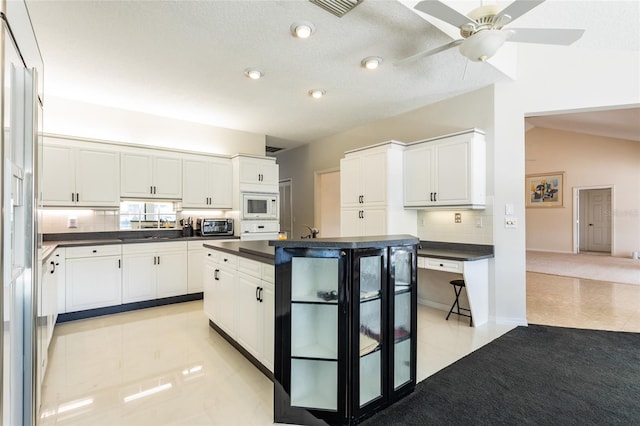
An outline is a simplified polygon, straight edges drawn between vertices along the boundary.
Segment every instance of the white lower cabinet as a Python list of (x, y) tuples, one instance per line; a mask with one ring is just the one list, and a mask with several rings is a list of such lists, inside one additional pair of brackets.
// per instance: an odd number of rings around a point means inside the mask
[(65, 283), (65, 312), (72, 312), (121, 304), (122, 300), (121, 257), (121, 244), (110, 245), (75, 247), (66, 249)]
[(187, 263), (187, 293), (191, 294), (196, 293), (203, 292), (204, 283), (203, 280), (205, 253), (202, 241), (188, 241), (188, 250), (187, 254), (188, 258)]
[(163, 242), (157, 243), (127, 244), (123, 246), (123, 292), (122, 303), (129, 303), (187, 294), (187, 242)]
[(273, 372), (274, 360), (274, 319), (275, 311), (274, 266), (242, 257), (236, 256), (207, 248), (204, 263), (204, 310), (208, 317), (269, 370)]

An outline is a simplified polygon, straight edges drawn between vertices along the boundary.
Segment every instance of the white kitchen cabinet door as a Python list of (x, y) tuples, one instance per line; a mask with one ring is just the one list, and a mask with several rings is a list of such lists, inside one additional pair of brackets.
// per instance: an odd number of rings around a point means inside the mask
[[(209, 170), (210, 170), (208, 179), (210, 198), (210, 208), (227, 209), (231, 209), (233, 204), (232, 189), (233, 173), (231, 161), (227, 159), (218, 159), (210, 163)], [(277, 184), (277, 165), (274, 164), (276, 171), (275, 183)], [(270, 173), (269, 179), (273, 179)]]
[(205, 262), (206, 252), (200, 243), (200, 247), (196, 249), (189, 247), (187, 255), (187, 293), (190, 294), (202, 292), (204, 291), (204, 278), (203, 274)]
[(217, 301), (220, 296), (219, 289), (215, 280), (217, 265), (210, 256), (211, 253), (207, 253), (208, 257), (204, 260), (204, 267), (202, 272), (203, 276), (203, 308), (205, 313), (210, 320), (218, 324), (218, 321), (216, 307)]
[(279, 167), (272, 158), (259, 158), (247, 156), (234, 156), (233, 161), (234, 173), (237, 184), (237, 187), (234, 182), (234, 188), (238, 188), (239, 192), (254, 192), (277, 193), (279, 189), (278, 187), (279, 179)]
[(100, 151), (84, 149), (77, 149), (76, 176), (76, 205), (81, 206), (106, 206), (119, 207), (120, 203), (120, 192), (119, 153), (110, 151)]
[(341, 189), (340, 187), (341, 203), (341, 207), (355, 207), (363, 205), (361, 195), (362, 195), (361, 184), (360, 157), (353, 157), (349, 158), (345, 158), (340, 160), (340, 171)]
[(43, 148), (42, 181), (42, 201), (45, 206), (70, 206), (75, 205), (75, 157), (74, 149), (70, 147), (52, 146), (45, 145)]
[(362, 227), (363, 225), (361, 217), (363, 213), (363, 208), (342, 208), (341, 211), (341, 237), (347, 237), (362, 236)]
[(42, 190), (43, 205), (48, 206), (77, 206), (100, 207), (119, 207), (120, 197), (119, 172), (119, 156), (118, 152), (87, 149), (83, 149), (53, 145), (45, 145), (43, 149), (43, 167)]
[(220, 159), (200, 160), (189, 159), (184, 160), (183, 175), (183, 191), (182, 198), (184, 208), (205, 208), (228, 209), (232, 208), (232, 171), (231, 160), (221, 158)]
[(153, 193), (153, 161), (151, 155), (140, 153), (121, 153), (121, 197), (146, 198), (151, 198)]
[(437, 208), (452, 207), (475, 209), (483, 209), (486, 204), (486, 158), (484, 136), (476, 130), (411, 145), (404, 153), (404, 207), (433, 207)]
[(231, 336), (235, 338), (235, 311), (236, 313), (235, 298), (236, 277), (237, 271), (234, 269), (226, 268), (219, 264), (214, 272), (214, 308), (217, 320), (215, 323)]
[(121, 262), (121, 256), (104, 256), (91, 258), (74, 258), (66, 260), (66, 312), (72, 312), (122, 304), (121, 282), (122, 283), (120, 266)]
[(404, 205), (408, 207), (415, 206), (423, 206), (427, 205), (433, 201), (433, 185), (434, 149), (432, 145), (425, 144), (417, 148), (404, 151)]
[(142, 198), (177, 199), (182, 198), (182, 162), (180, 158), (159, 157), (144, 153), (121, 153), (121, 197)]
[(361, 158), (361, 164), (360, 168), (361, 172), (360, 178), (362, 193), (362, 199), (365, 207), (376, 205), (385, 205), (387, 200), (387, 152), (383, 151), (364, 155)]
[(385, 208), (366, 208), (362, 214), (362, 231), (361, 236), (387, 235), (387, 213)]
[(172, 252), (159, 252), (157, 258), (158, 260), (157, 269), (156, 298), (162, 298), (187, 294), (187, 254), (186, 250)]
[(147, 300), (151, 300), (156, 298), (156, 274), (157, 264), (155, 253), (132, 253), (123, 255), (123, 303), (129, 303)]
[(261, 327), (261, 308), (258, 300), (258, 296), (261, 286), (261, 280), (251, 276), (239, 272), (236, 284), (236, 295), (234, 300), (236, 307), (235, 338), (248, 352), (258, 359), (261, 359), (260, 337)]
[(154, 188), (153, 195), (155, 198), (168, 199), (182, 199), (182, 162), (181, 158), (153, 157), (154, 169), (153, 176), (154, 180), (153, 184)]
[(209, 208), (209, 165), (207, 161), (194, 160), (191, 159), (187, 160), (183, 160), (183, 208)]
[(275, 337), (275, 296), (273, 284), (267, 282), (262, 280), (262, 290), (260, 294), (262, 300), (260, 304), (261, 313), (258, 325), (261, 341), (261, 362), (272, 372), (274, 371)]
[(470, 173), (471, 171), (469, 153), (469, 140), (457, 140), (450, 143), (436, 145), (435, 150), (437, 163), (435, 168), (434, 185), (438, 190), (433, 194), (437, 205), (453, 205), (469, 203), (471, 199), (470, 190)]

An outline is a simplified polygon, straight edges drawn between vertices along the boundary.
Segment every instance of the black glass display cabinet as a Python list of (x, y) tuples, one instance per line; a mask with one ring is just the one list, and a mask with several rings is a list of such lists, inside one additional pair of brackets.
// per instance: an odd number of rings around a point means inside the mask
[(274, 422), (315, 425), (319, 420), (334, 425), (354, 425), (412, 392), (416, 382), (416, 310), (417, 300), (416, 277), (416, 244), (381, 247), (379, 242), (377, 247), (366, 248), (280, 247), (276, 244), (276, 346), (274, 379)]

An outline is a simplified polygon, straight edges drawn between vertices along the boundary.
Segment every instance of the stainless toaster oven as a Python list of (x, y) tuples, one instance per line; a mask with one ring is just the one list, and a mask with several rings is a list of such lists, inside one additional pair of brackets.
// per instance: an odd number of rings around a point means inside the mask
[(233, 219), (221, 219), (203, 218), (198, 220), (200, 232), (200, 235), (205, 236), (231, 236), (234, 234)]

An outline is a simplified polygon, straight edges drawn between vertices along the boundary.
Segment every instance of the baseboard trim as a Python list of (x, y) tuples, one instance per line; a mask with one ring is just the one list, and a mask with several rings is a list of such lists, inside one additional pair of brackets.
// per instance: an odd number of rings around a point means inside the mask
[(59, 314), (56, 323), (62, 323), (77, 320), (90, 318), (148, 308), (203, 299), (203, 292), (195, 293), (158, 299), (129, 303), (118, 305)]
[(448, 312), (451, 307), (450, 305), (446, 305), (441, 303), (432, 301), (425, 299), (418, 299), (418, 304), (426, 306), (437, 309), (443, 311)]
[(270, 371), (258, 360), (241, 345), (211, 320), (209, 318), (209, 326), (215, 331), (236, 349), (250, 362), (264, 374), (268, 378), (273, 382), (274, 380), (274, 374)]

